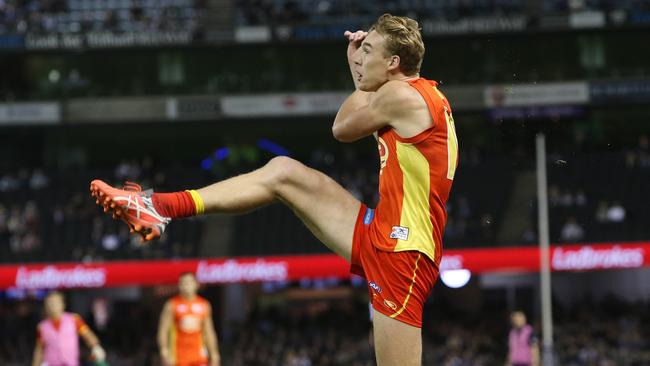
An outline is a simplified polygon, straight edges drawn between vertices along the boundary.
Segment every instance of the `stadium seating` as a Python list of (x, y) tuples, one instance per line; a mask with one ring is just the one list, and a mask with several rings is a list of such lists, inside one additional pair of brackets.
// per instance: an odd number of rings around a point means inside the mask
[[(126, 226), (101, 213), (87, 193), (90, 180), (96, 177), (105, 177), (111, 181), (122, 182), (126, 179), (142, 178), (147, 185), (151, 180), (145, 177), (146, 173), (135, 171), (136, 175), (122, 176), (119, 167), (115, 170), (101, 170), (77, 172), (62, 172), (25, 169), (15, 174), (5, 173), (0, 178), (0, 251), (3, 262), (81, 261), (86, 262), (120, 259), (143, 259), (193, 257), (197, 256), (201, 233), (201, 223), (199, 219), (186, 220), (176, 223), (159, 245), (141, 246), (135, 237), (130, 238)], [(165, 189), (167, 182), (175, 180), (160, 181), (161, 189)], [(162, 172), (156, 176), (160, 179), (166, 173)]]
[[(116, 183), (129, 179), (142, 181), (145, 187), (154, 186), (160, 191), (202, 186), (225, 177), (243, 173), (250, 166), (234, 166), (216, 176), (208, 175), (197, 167), (179, 174), (169, 167), (154, 176), (149, 168), (123, 162), (114, 169), (77, 172), (59, 172), (32, 168), (0, 175), (0, 250), (2, 262), (46, 261), (95, 261), (131, 258), (165, 258), (194, 257), (199, 255), (204, 223), (200, 218), (174, 221), (160, 243), (141, 247), (136, 239), (130, 239), (125, 226), (103, 215), (86, 192), (86, 183), (94, 177), (108, 177)], [(643, 240), (650, 234), (643, 215), (648, 196), (646, 184), (650, 175), (650, 166), (641, 164), (646, 160), (629, 158), (631, 153), (621, 152), (615, 153), (582, 154), (561, 164), (549, 163), (549, 192), (551, 241), (559, 243), (572, 241), (561, 236), (568, 219), (573, 218), (585, 233), (574, 242), (621, 241)], [(535, 235), (513, 242), (504, 242), (499, 238), (516, 175), (521, 173), (506, 160), (494, 158), (478, 162), (467, 159), (459, 169), (448, 206), (448, 223), (445, 235), (445, 247), (450, 248), (536, 243)], [(327, 251), (288, 208), (278, 204), (246, 215), (233, 217), (233, 229), (237, 235), (229, 253), (236, 256), (319, 253)], [(314, 158), (305, 162), (331, 176), (362, 201), (374, 207), (377, 199), (377, 176), (374, 156), (353, 155), (328, 165)], [(602, 214), (617, 202), (624, 210), (623, 218), (614, 220), (597, 218), (599, 210)], [(536, 210), (530, 207), (529, 228), (536, 228)], [(487, 180), (498, 188), (486, 194), (484, 184)]]
[[(649, 167), (629, 158), (629, 152), (591, 154), (569, 158), (565, 163), (559, 164), (552, 162), (549, 166), (548, 172), (549, 176), (550, 226), (552, 240), (559, 242), (571, 241), (562, 237), (562, 229), (570, 219), (575, 220), (585, 233), (577, 242), (587, 242), (633, 240), (643, 240), (649, 236), (645, 228), (645, 203), (648, 195), (647, 184), (650, 173)], [(622, 208), (621, 214), (610, 211), (614, 205)], [(532, 216), (536, 223), (536, 211)]]
[(27, 2), (3, 1), (0, 5), (0, 34), (71, 34), (89, 32), (138, 32), (177, 30), (194, 31), (197, 26), (197, 17), (194, 0), (108, 0), (104, 1), (84, 0), (58, 0), (56, 1), (31, 1)]

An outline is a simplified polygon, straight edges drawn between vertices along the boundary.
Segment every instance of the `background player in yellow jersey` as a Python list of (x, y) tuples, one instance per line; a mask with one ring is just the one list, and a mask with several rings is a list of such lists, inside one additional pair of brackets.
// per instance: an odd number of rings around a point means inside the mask
[(179, 295), (168, 300), (165, 304), (160, 317), (158, 332), (158, 343), (161, 360), (165, 366), (221, 366), (217, 336), (213, 324), (211, 307), (209, 302), (197, 294), (199, 285), (194, 274), (188, 271), (179, 277)]

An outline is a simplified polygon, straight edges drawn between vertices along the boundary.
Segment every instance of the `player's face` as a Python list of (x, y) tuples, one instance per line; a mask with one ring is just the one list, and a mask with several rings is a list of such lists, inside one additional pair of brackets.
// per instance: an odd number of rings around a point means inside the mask
[(193, 276), (189, 275), (183, 275), (179, 280), (179, 291), (182, 296), (195, 296), (198, 290), (198, 284), (196, 280)]
[(58, 318), (62, 314), (64, 310), (64, 302), (62, 297), (57, 295), (48, 297), (45, 301), (45, 311), (48, 317), (54, 318)]
[(515, 312), (512, 316), (511, 320), (512, 324), (515, 328), (519, 328), (523, 327), (526, 323), (526, 318), (524, 314), (520, 312)]
[(355, 77), (357, 77), (359, 89), (363, 91), (373, 92), (380, 88), (384, 83), (388, 82), (389, 72), (391, 68), (391, 59), (394, 63), (393, 56), (387, 56), (387, 52), (385, 49), (385, 37), (375, 31), (371, 31), (366, 37), (362, 43), (361, 47), (356, 52), (354, 56), (355, 68)]

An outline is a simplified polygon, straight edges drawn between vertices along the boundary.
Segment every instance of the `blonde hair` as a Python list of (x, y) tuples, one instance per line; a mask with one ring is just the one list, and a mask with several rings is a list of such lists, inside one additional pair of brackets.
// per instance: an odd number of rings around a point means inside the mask
[(369, 29), (375, 31), (385, 37), (385, 46), (386, 50), (389, 55), (396, 55), (400, 57), (400, 68), (403, 73), (407, 75), (413, 75), (419, 73), (425, 50), (418, 22), (408, 17), (396, 16), (386, 13), (379, 17), (376, 23)]

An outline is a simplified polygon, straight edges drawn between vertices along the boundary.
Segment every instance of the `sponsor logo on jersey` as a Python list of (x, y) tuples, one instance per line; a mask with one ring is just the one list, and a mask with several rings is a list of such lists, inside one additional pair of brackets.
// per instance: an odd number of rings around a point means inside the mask
[(382, 292), (382, 288), (374, 282), (370, 281), (368, 283), (369, 287), (376, 291), (377, 293), (381, 293)]
[(393, 239), (408, 240), (409, 230), (410, 229), (406, 227), (396, 226), (392, 226), (392, 231), (389, 238)]
[(397, 305), (393, 302), (389, 300), (384, 300), (384, 305), (393, 310), (397, 310)]

